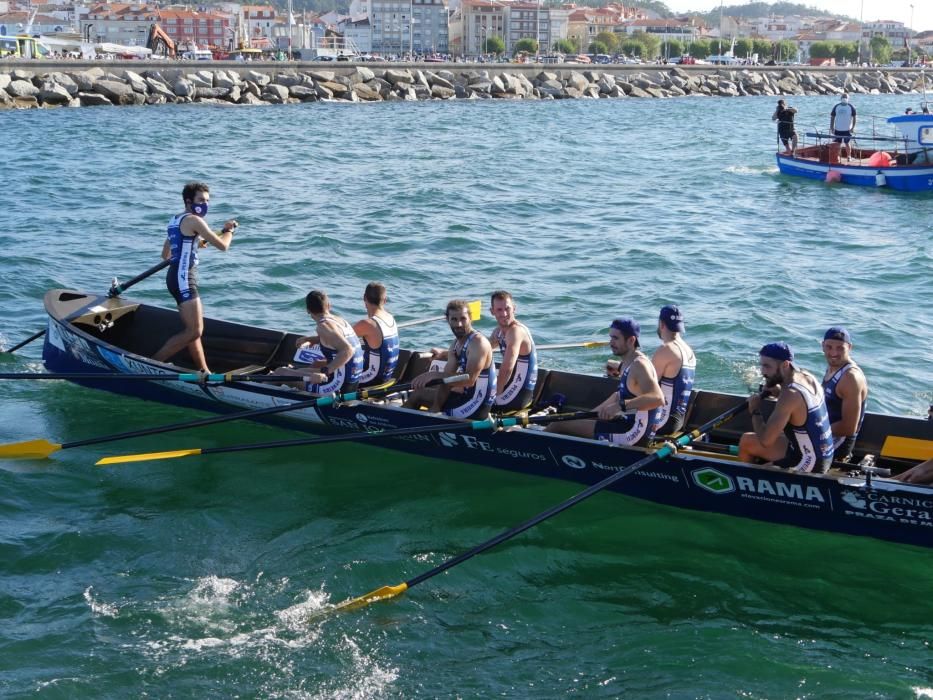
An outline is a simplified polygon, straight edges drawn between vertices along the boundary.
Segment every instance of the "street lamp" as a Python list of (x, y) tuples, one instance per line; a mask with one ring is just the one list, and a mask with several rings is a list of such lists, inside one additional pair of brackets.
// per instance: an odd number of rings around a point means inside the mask
[(488, 35), (486, 25), (484, 24), (479, 25), (479, 29), (481, 33), (482, 40), (479, 48), (482, 55), (485, 56), (487, 39)]
[(910, 18), (910, 24), (907, 29), (908, 29), (907, 43), (908, 55), (907, 65), (909, 66), (912, 65), (911, 56), (911, 42), (913, 19), (914, 6), (912, 3), (910, 6), (911, 11)]

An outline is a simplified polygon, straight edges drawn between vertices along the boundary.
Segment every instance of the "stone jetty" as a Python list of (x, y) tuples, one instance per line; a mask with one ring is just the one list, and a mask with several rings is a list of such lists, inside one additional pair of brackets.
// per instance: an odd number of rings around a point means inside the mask
[(834, 69), (798, 67), (637, 66), (606, 66), (511, 64), (346, 64), (324, 67), (319, 63), (253, 63), (216, 62), (207, 67), (202, 63), (128, 62), (124, 63), (26, 62), (5, 61), (0, 66), (0, 108), (60, 107), (202, 103), (233, 105), (279, 104), (333, 100), (352, 102), (470, 99), (537, 99), (660, 98), (690, 95), (720, 96), (838, 94), (917, 93), (924, 89), (920, 73), (909, 69)]

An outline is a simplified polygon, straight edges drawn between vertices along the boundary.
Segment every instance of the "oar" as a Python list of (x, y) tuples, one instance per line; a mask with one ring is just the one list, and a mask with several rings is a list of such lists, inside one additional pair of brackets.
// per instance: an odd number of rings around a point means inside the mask
[(107, 296), (111, 298), (119, 296), (124, 291), (161, 270), (170, 265), (171, 259), (166, 259), (142, 273), (134, 277), (122, 284), (118, 284), (115, 277)]
[(609, 341), (587, 341), (583, 342), (566, 343), (554, 344), (548, 344), (536, 345), (536, 350), (552, 350), (576, 348), (591, 348), (604, 347), (609, 345)]
[[(483, 420), (463, 422), (447, 421), (438, 425), (422, 426), (381, 431), (350, 433), (319, 437), (211, 448), (199, 448), (161, 452), (105, 457), (95, 463), (99, 466), (144, 461), (159, 460), (191, 456), (276, 448), (314, 445), (440, 432), (452, 432), (468, 430), (481, 431), (532, 423), (544, 423), (565, 420), (575, 420), (594, 417), (594, 412), (580, 412), (568, 414), (553, 414), (546, 416), (527, 418), (491, 418)], [(464, 377), (458, 376), (447, 381), (461, 381)]]
[(519, 534), (583, 501), (619, 480), (656, 461), (662, 460), (676, 452), (677, 448), (685, 446), (705, 433), (716, 428), (747, 408), (747, 399), (716, 418), (671, 442), (667, 443), (652, 454), (616, 472), (559, 504), (546, 510), (518, 525), (457, 556), (449, 559), (438, 566), (409, 580), (394, 586), (385, 586), (360, 597), (348, 600), (335, 606), (332, 610), (344, 610), (362, 607), (376, 601), (394, 597), (415, 586)]
[[(442, 320), (446, 320), (446, 315), (440, 315), (426, 318), (402, 322), (397, 324), (398, 329)], [(475, 300), (468, 302), (470, 316), (472, 321), (478, 321), (481, 317), (481, 300)]]
[[(55, 443), (42, 439), (0, 445), (0, 458), (14, 459), (19, 458), (46, 458), (58, 450), (103, 443), (144, 436), (164, 433), (268, 415), (345, 402), (379, 397), (407, 390), (411, 387), (411, 383), (394, 385), (379, 389), (364, 389), (332, 397), (321, 397), (316, 399), (217, 416), (156, 427), (63, 443)], [(468, 375), (457, 375), (444, 379), (431, 380), (428, 385), (462, 381)], [(288, 378), (293, 381), (297, 377), (289, 375)]]
[(183, 373), (139, 374), (110, 372), (112, 373), (0, 373), (0, 380), (14, 380), (18, 379), (39, 380), (53, 379), (60, 380), (88, 381), (111, 380), (146, 381), (175, 381), (208, 384), (243, 382), (263, 383), (270, 382), (295, 382), (302, 378), (298, 375), (294, 375), (219, 373)]
[[(108, 293), (108, 297), (115, 297), (125, 290), (168, 266), (171, 260), (163, 260), (163, 261), (125, 283), (121, 285), (117, 284), (115, 278)], [(12, 353), (44, 335), (46, 330), (42, 329), (8, 350), (0, 352)]]

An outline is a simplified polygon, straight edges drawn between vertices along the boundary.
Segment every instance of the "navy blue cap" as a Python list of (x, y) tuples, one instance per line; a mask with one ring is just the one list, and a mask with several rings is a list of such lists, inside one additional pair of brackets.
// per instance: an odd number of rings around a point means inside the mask
[(667, 305), (661, 308), (659, 318), (670, 331), (683, 333), (685, 330), (683, 315), (677, 305)]
[(615, 318), (609, 326), (621, 332), (624, 337), (639, 337), (640, 333), (640, 326), (636, 321), (630, 318)]
[(759, 355), (780, 361), (785, 361), (794, 362), (794, 354), (792, 348), (786, 343), (781, 341), (765, 344), (759, 352)]
[(852, 343), (850, 334), (847, 329), (840, 327), (831, 327), (824, 334), (824, 340), (838, 340), (850, 344)]

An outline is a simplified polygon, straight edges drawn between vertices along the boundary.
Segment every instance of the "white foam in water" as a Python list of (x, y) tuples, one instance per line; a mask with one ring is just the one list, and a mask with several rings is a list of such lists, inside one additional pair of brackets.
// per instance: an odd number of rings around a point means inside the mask
[(301, 602), (282, 610), (276, 612), (277, 617), (289, 630), (296, 631), (305, 627), (314, 614), (324, 609), (329, 601), (330, 595), (324, 591), (323, 587), (316, 591), (305, 591), (306, 598)]
[(911, 688), (915, 692), (917, 700), (933, 699), (933, 688)]
[(92, 612), (96, 615), (113, 618), (117, 617), (119, 613), (119, 608), (115, 605), (107, 603), (103, 603), (95, 600), (92, 590), (92, 586), (88, 586), (83, 593), (83, 597), (88, 604)]

